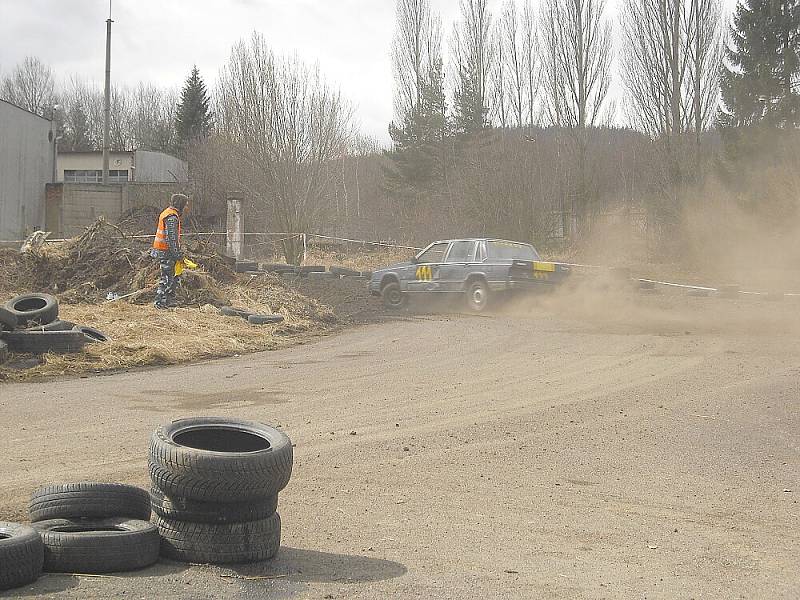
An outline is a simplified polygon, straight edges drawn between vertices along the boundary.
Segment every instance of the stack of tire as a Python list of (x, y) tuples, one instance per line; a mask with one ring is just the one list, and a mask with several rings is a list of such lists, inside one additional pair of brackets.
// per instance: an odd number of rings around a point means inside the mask
[(40, 354), (48, 352), (79, 352), (87, 342), (107, 341), (107, 337), (102, 332), (90, 327), (80, 326), (68, 321), (60, 320), (58, 300), (50, 294), (33, 293), (16, 296), (0, 307), (0, 363), (4, 362), (10, 352)]
[(92, 574), (135, 570), (154, 564), (159, 558), (160, 541), (157, 528), (149, 522), (150, 514), (149, 496), (145, 490), (127, 485), (108, 483), (81, 482), (46, 486), (35, 491), (30, 499), (29, 509), (32, 526), (10, 523), (0, 523), (0, 590), (21, 586), (35, 581), (43, 571)]
[(184, 562), (217, 564), (256, 562), (272, 558), (280, 548), (281, 520), (277, 512), (278, 494), (288, 483), (292, 472), (293, 454), (291, 441), (283, 432), (260, 423), (209, 417), (178, 420), (158, 428), (151, 437), (149, 464), (152, 508), (161, 537), (161, 552), (164, 557)]

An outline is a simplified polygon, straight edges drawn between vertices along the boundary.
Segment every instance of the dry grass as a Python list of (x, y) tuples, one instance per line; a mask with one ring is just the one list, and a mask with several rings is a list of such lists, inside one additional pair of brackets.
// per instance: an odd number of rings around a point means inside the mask
[(160, 366), (274, 349), (286, 346), (335, 327), (337, 321), (330, 309), (268, 278), (247, 285), (229, 285), (222, 288), (236, 306), (259, 312), (276, 312), (286, 317), (283, 324), (254, 326), (242, 318), (222, 316), (216, 307), (208, 305), (197, 308), (179, 308), (160, 312), (151, 306), (130, 304), (123, 301), (93, 305), (61, 305), (60, 318), (100, 329), (112, 339), (109, 343), (87, 345), (82, 352), (74, 354), (48, 354), (43, 356), (41, 365), (23, 371), (0, 366), (0, 380), (19, 381), (48, 376), (73, 375), (148, 366)]
[[(416, 252), (412, 250), (374, 246), (350, 244), (342, 247), (320, 246), (313, 245), (308, 248), (307, 257), (303, 264), (310, 265), (339, 266), (361, 271), (371, 271), (395, 263), (409, 260)], [(283, 262), (283, 256), (274, 255), (261, 260), (264, 262), (268, 261)]]

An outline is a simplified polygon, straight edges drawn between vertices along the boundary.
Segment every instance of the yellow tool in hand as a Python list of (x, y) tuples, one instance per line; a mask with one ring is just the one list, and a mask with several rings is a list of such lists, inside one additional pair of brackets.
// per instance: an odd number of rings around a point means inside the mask
[(184, 257), (183, 259), (176, 261), (175, 266), (175, 276), (180, 276), (185, 269), (193, 270), (198, 268), (198, 265), (189, 259)]

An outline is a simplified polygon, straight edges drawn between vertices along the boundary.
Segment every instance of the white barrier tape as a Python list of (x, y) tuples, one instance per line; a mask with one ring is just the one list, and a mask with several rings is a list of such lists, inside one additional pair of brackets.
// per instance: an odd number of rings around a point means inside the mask
[(647, 279), (639, 278), (641, 279), (636, 279), (637, 281), (662, 285), (673, 287), (706, 291), (713, 292), (719, 291), (717, 288), (684, 284)]
[(382, 242), (377, 242), (360, 240), (331, 236), (327, 236), (319, 234), (308, 234), (308, 238), (315, 238), (336, 240), (354, 243), (380, 246), (385, 247), (389, 247), (413, 250), (420, 250), (423, 248), (416, 247), (393, 244)]

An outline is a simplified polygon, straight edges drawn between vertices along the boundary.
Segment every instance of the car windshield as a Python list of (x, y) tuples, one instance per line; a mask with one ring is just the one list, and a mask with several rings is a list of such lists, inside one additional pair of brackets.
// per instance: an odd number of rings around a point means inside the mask
[(488, 258), (491, 260), (526, 260), (535, 261), (540, 259), (539, 255), (531, 245), (527, 244), (496, 240), (487, 241)]
[(442, 263), (444, 256), (449, 244), (446, 242), (434, 244), (417, 257), (417, 262), (422, 263)]

